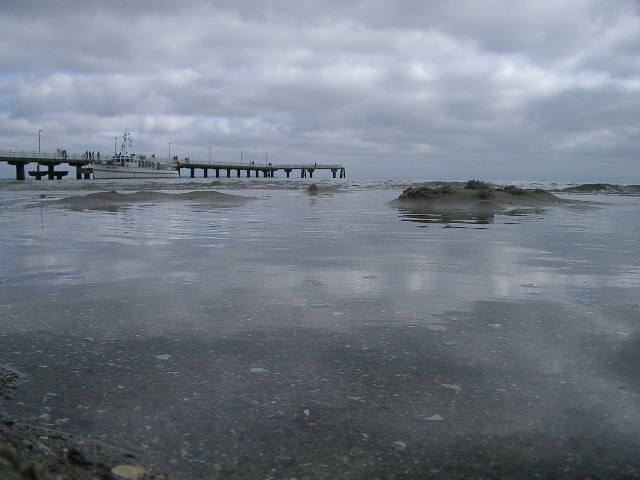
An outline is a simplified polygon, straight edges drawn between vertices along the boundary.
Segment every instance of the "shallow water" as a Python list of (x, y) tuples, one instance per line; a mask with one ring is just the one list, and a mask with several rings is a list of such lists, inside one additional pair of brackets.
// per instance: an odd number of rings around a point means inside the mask
[[(0, 403), (1, 415), (23, 422), (49, 426), (131, 449), (154, 472), (168, 472), (172, 478), (385, 478), (544, 476), (575, 477), (588, 474), (634, 479), (640, 470), (640, 376), (636, 367), (640, 358), (638, 288), (640, 284), (640, 196), (561, 194), (590, 202), (588, 207), (555, 207), (480, 218), (429, 218), (388, 205), (407, 185), (402, 182), (319, 180), (317, 196), (305, 192), (311, 181), (262, 179), (221, 181), (185, 180), (141, 184), (133, 182), (7, 182), (0, 185), (0, 364), (22, 374), (18, 388)], [(217, 191), (254, 199), (244, 205), (220, 205), (194, 201), (143, 201), (101, 209), (58, 205), (58, 198), (115, 190), (120, 192), (161, 191), (169, 194), (194, 190)]]

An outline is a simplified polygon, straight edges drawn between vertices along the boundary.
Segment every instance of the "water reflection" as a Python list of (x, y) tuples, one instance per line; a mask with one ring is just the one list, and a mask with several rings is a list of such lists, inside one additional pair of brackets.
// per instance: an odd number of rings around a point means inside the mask
[[(399, 216), (401, 221), (412, 222), (418, 223), (420, 227), (425, 227), (436, 224), (442, 224), (446, 227), (455, 227), (462, 228), (468, 226), (493, 224), (496, 220), (496, 213), (489, 211), (452, 210), (446, 211), (440, 211), (423, 207), (397, 206)], [(535, 207), (536, 208), (517, 208), (501, 212), (498, 217), (505, 217), (505, 223), (520, 223), (521, 220), (538, 218), (544, 213), (544, 209)], [(513, 220), (518, 217), (518, 221)]]
[(449, 227), (453, 224), (461, 226), (470, 225), (484, 225), (493, 223), (495, 215), (490, 213), (472, 213), (464, 211), (440, 212), (430, 211), (426, 209), (398, 207), (399, 214), (401, 221), (415, 222), (420, 224), (419, 226), (424, 227), (435, 224), (444, 224)]

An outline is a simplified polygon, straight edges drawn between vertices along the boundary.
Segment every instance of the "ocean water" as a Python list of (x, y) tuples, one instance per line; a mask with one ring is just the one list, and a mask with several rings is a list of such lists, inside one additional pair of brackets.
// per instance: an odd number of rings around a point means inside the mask
[[(165, 472), (172, 478), (491, 478), (518, 476), (636, 478), (640, 475), (640, 243), (640, 196), (632, 189), (586, 187), (562, 190), (570, 185), (538, 184), (580, 204), (516, 210), (507, 215), (428, 215), (389, 205), (406, 187), (420, 182), (317, 179), (318, 192), (309, 193), (310, 179), (185, 179), (148, 183), (133, 181), (33, 181), (0, 183), (0, 367), (20, 373), (17, 388), (0, 401), (0, 416), (124, 447), (153, 473)], [(216, 192), (242, 197), (245, 201), (221, 201)], [(109, 192), (138, 195), (131, 203)], [(111, 195), (109, 202), (95, 202), (97, 193)], [(213, 200), (184, 194), (210, 192)]]

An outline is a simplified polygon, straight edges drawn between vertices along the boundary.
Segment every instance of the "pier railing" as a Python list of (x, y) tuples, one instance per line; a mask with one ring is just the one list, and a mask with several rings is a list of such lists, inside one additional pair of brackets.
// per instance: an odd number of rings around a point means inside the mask
[[(83, 162), (90, 163), (98, 160), (103, 163), (113, 160), (120, 157), (112, 155), (101, 155), (98, 157), (95, 153), (90, 159), (86, 153), (80, 154), (69, 154), (63, 150), (59, 150), (53, 153), (49, 152), (28, 151), (22, 150), (0, 150), (0, 159), (5, 160), (28, 160), (34, 162), (38, 162), (58, 161), (65, 162), (70, 160), (74, 162)], [(344, 166), (337, 164), (274, 164), (270, 163), (222, 161), (204, 161), (187, 159), (179, 160), (174, 157), (174, 159), (181, 167), (186, 168), (192, 167), (197, 168), (203, 168), (228, 167), (232, 169), (238, 168), (245, 169), (299, 169), (303, 168), (308, 169), (340, 169)], [(171, 162), (167, 158), (155, 158), (156, 161), (167, 162)], [(147, 161), (153, 157), (146, 157)]]
[(59, 161), (64, 162), (69, 160), (76, 161), (85, 161), (89, 162), (86, 154), (68, 154), (63, 150), (57, 151), (53, 153), (47, 152), (16, 150), (0, 150), (0, 159), (7, 161), (14, 160), (25, 160), (42, 162), (53, 161)]
[(261, 171), (265, 177), (273, 177), (274, 173), (279, 170), (284, 170), (288, 179), (293, 170), (300, 170), (300, 174), (301, 178), (312, 177), (315, 170), (330, 170), (335, 179), (339, 173), (340, 178), (346, 177), (344, 166), (336, 164), (281, 164), (246, 162), (193, 161), (186, 159), (183, 161), (178, 161), (176, 168), (190, 170), (191, 177), (194, 178), (196, 169), (203, 170), (203, 176), (208, 179), (208, 170), (214, 170), (216, 178), (220, 178), (220, 171), (226, 171), (227, 178), (231, 178), (231, 172), (235, 170), (236, 177), (240, 177), (242, 171), (246, 172), (247, 177), (250, 177), (252, 171), (257, 176)]
[(178, 162), (182, 168), (214, 168), (218, 167), (223, 168), (228, 167), (232, 169), (240, 168), (241, 169), (287, 169), (299, 169), (303, 168), (308, 169), (340, 169), (344, 166), (337, 164), (319, 164), (315, 163), (309, 164), (282, 164), (251, 162), (242, 162), (208, 161), (204, 161), (186, 159)]

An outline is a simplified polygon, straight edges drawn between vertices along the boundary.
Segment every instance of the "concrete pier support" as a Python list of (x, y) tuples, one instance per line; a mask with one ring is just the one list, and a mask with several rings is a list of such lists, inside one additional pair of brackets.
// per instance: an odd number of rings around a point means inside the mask
[(13, 165), (15, 166), (16, 174), (16, 180), (24, 180), (26, 179), (25, 174), (25, 165), (30, 162), (24, 161), (9, 161), (8, 163), (9, 165)]
[(68, 174), (68, 170), (62, 170), (56, 171), (52, 165), (51, 167), (46, 170), (29, 171), (29, 175), (35, 177), (36, 180), (40, 180), (46, 176), (50, 180), (56, 179), (60, 180)]
[(46, 171), (42, 171), (38, 170), (36, 171), (28, 171), (29, 175), (35, 177), (36, 180), (41, 180), (43, 176), (48, 176), (48, 172)]

